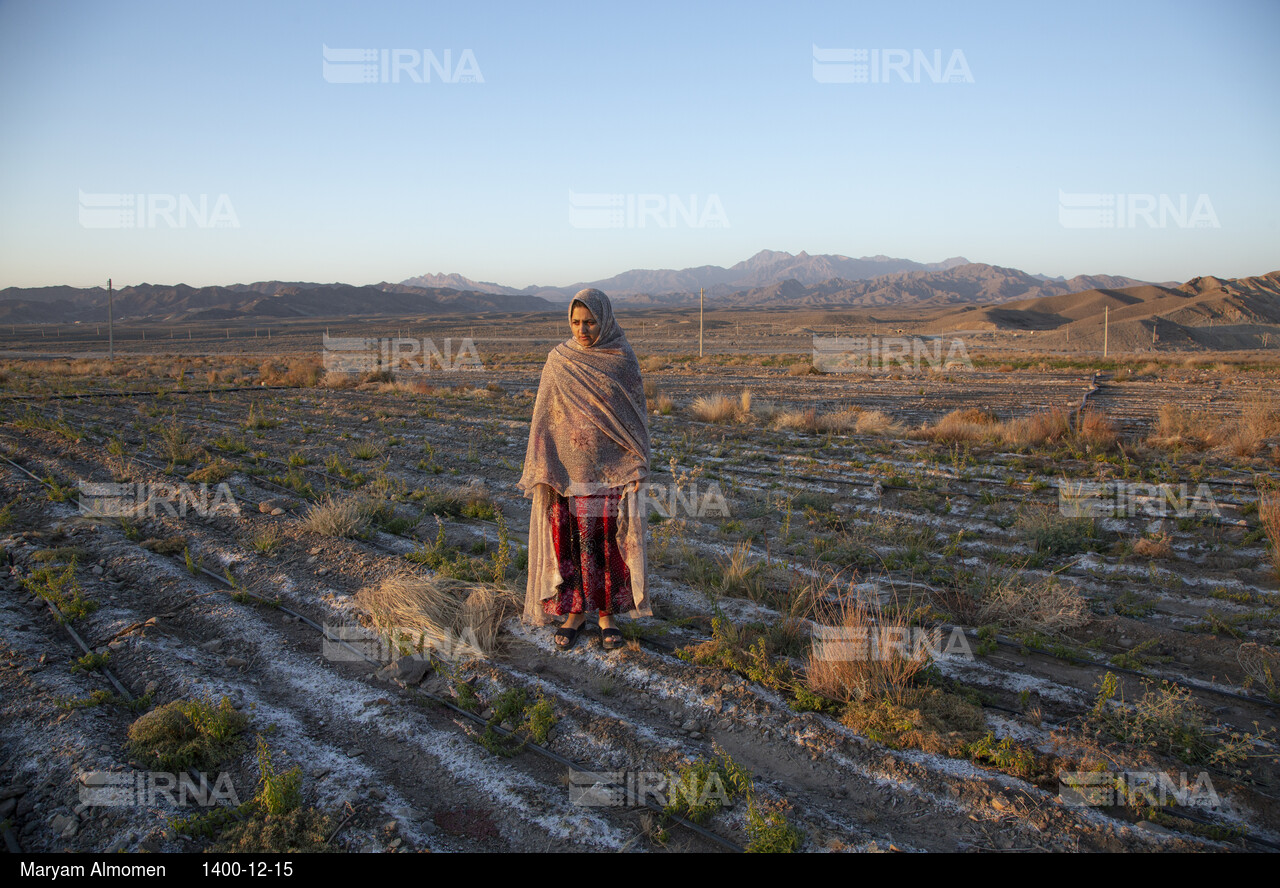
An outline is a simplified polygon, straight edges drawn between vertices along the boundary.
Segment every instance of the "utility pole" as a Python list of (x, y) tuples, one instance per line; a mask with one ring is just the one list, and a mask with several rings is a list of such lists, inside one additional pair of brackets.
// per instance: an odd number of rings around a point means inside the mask
[(699, 357), (703, 357), (703, 322), (704, 300), (704, 288), (700, 288), (700, 303), (699, 326)]
[(1104, 360), (1108, 355), (1109, 320), (1109, 306), (1104, 308)]
[(109, 337), (109, 360), (114, 360), (113, 329), (113, 294), (112, 279), (108, 280), (108, 315)]

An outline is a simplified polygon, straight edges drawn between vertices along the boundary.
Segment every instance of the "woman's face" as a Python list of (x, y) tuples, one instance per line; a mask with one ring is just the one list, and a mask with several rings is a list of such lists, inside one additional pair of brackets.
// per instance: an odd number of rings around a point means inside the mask
[(599, 335), (600, 327), (598, 322), (587, 307), (579, 303), (573, 307), (570, 320), (573, 336), (578, 343), (586, 348), (594, 344)]

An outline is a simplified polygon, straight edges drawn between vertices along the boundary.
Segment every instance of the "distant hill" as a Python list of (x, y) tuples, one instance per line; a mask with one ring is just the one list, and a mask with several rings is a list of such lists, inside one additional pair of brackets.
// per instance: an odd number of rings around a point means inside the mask
[(1097, 288), (988, 305), (966, 307), (931, 319), (925, 331), (940, 334), (965, 330), (1004, 331), (1035, 331), (1050, 335), (1036, 337), (1047, 347), (1059, 347), (1068, 343), (1088, 348), (1101, 348), (1105, 322), (1108, 345), (1118, 351), (1175, 346), (1199, 347), (1209, 349), (1253, 349), (1280, 345), (1280, 270), (1261, 276), (1225, 280), (1214, 277), (1198, 277), (1179, 286), (1149, 285)]
[(837, 278), (810, 285), (794, 280), (787, 280), (731, 295), (715, 303), (717, 307), (732, 306), (780, 308), (789, 306), (824, 307), (928, 306), (961, 303), (996, 303), (1068, 293), (1099, 285), (1134, 285), (1142, 283), (1130, 278), (1079, 276), (1063, 282), (1048, 280), (1017, 270), (977, 263), (965, 263), (937, 271), (915, 271), (885, 275), (860, 282)]
[[(439, 288), (421, 288), (389, 283), (359, 287), (345, 284), (270, 283), (194, 288), (184, 285), (140, 285), (120, 288), (114, 294), (114, 316), (118, 321), (148, 319), (168, 323), (190, 323), (244, 319), (275, 319), (364, 315), (396, 315), (531, 311), (556, 309), (557, 305), (535, 296), (495, 294)], [(103, 322), (107, 321), (107, 289), (51, 287), (32, 290), (8, 288), (0, 292), (0, 323), (36, 323)]]

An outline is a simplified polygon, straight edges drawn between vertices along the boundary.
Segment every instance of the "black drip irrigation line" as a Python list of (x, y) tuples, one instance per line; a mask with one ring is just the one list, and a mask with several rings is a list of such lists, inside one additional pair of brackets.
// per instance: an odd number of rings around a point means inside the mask
[[(990, 638), (1003, 648), (1021, 652), (1026, 651), (1088, 667), (1116, 672), (1152, 681), (1173, 681), (1205, 694), (1212, 694), (1272, 709), (1280, 709), (1280, 704), (1267, 698), (1245, 695), (1190, 680), (1184, 676), (1172, 680), (1133, 669), (1087, 659), (1064, 653), (1060, 654), (1030, 646), (1004, 636), (996, 635)], [(942, 624), (939, 628), (946, 630), (958, 629), (967, 636), (975, 639), (979, 638), (978, 630)]]
[[(1207, 827), (1214, 828), (1221, 828), (1221, 825), (1198, 817), (1193, 816), (1174, 807), (1170, 806), (1166, 809), (1161, 807), (1160, 813), (1168, 815)], [(1274, 843), (1268, 840), (1250, 836), (1243, 835), (1238, 838), (1242, 841), (1252, 843), (1273, 850), (1280, 851), (1280, 844)], [(1231, 842), (1227, 839), (1222, 841)]]
[(202, 395), (246, 391), (269, 391), (292, 390), (294, 386), (238, 386), (213, 389), (164, 389), (152, 391), (104, 391), (92, 390), (80, 393), (12, 394), (0, 398), (0, 401), (18, 402), (64, 400), (84, 400), (98, 398), (116, 398), (149, 397), (177, 395)]
[[(279, 601), (239, 586), (228, 578), (212, 572), (202, 565), (197, 565), (198, 570), (206, 576), (240, 594), (246, 594), (304, 623), (317, 631), (329, 641), (338, 643), (355, 653), (369, 665), (380, 667), (384, 665), (342, 639), (334, 638), (321, 626), (309, 618), (282, 605)], [(414, 689), (414, 693), (488, 728), (492, 728), (504, 738), (515, 736), (515, 732), (491, 723), (479, 715), (461, 708), (449, 701), (425, 691)], [(671, 820), (697, 834), (731, 851), (741, 853), (746, 851), (740, 845), (678, 815), (667, 814)], [(603, 782), (605, 778), (592, 772), (536, 743), (526, 740), (523, 745), (549, 760), (589, 777)], [(42, 485), (48, 486), (46, 482), (0, 453), (0, 458)], [(664, 808), (646, 796), (637, 800), (656, 813), (663, 813)], [(108, 677), (126, 699), (131, 702), (133, 698), (123, 686), (108, 672)], [(86, 653), (92, 652), (68, 624), (63, 624)], [(632, 789), (624, 784), (628, 800), (634, 803), (637, 799)], [(190, 773), (205, 785), (203, 775), (189, 768)], [(47, 602), (56, 614), (60, 615), (53, 603)]]

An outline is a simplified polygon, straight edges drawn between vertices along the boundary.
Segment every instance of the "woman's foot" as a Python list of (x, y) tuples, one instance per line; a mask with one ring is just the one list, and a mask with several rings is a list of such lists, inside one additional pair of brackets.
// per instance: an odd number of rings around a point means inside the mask
[(625, 644), (622, 632), (617, 628), (612, 616), (602, 614), (598, 617), (601, 631), (601, 640), (602, 648), (606, 651), (616, 650)]
[(585, 614), (569, 614), (561, 627), (555, 632), (554, 642), (559, 649), (566, 650), (571, 649), (576, 642), (579, 631), (585, 620)]

